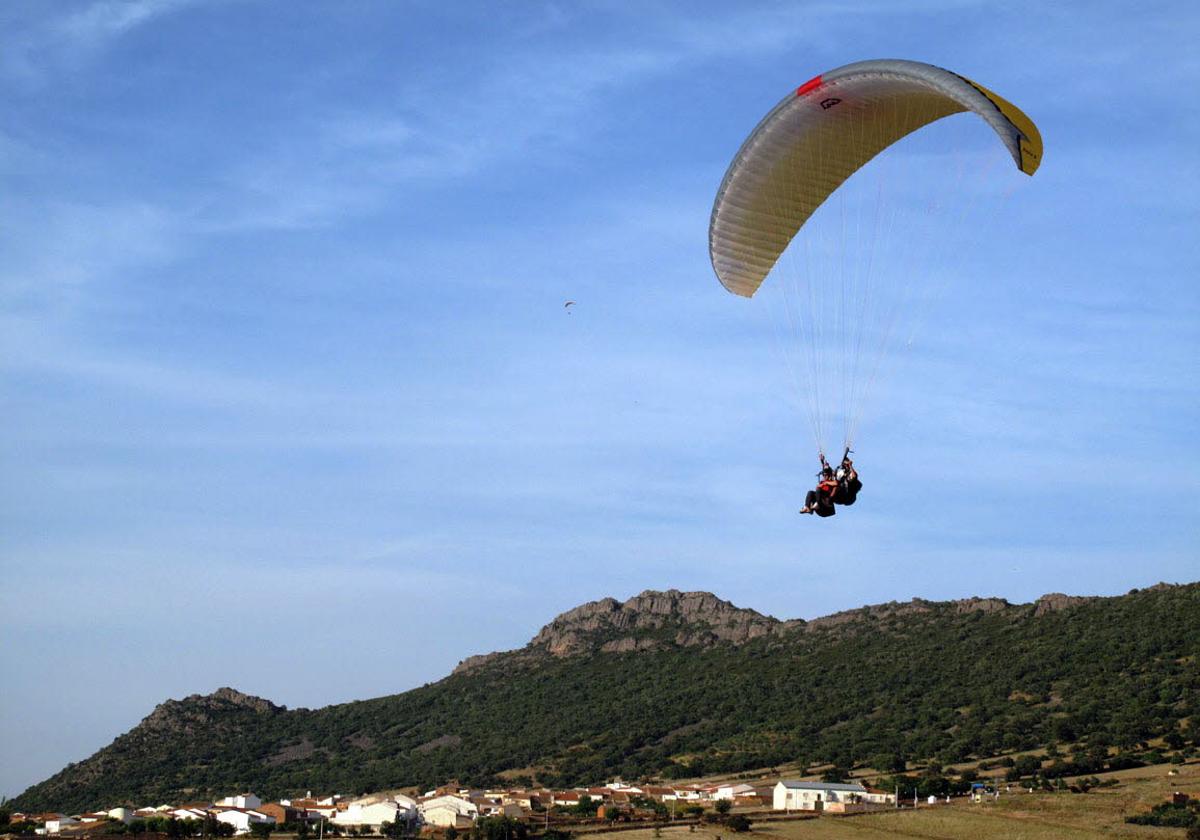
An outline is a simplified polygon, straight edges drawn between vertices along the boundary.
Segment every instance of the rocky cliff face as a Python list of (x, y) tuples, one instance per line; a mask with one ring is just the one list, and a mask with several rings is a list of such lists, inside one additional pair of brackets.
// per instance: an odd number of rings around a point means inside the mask
[(168, 700), (158, 705), (151, 714), (142, 721), (142, 725), (147, 731), (166, 730), (190, 731), (196, 727), (205, 725), (231, 712), (247, 712), (259, 714), (274, 714), (286, 711), (286, 707), (275, 704), (265, 699), (246, 694), (229, 687), (222, 687), (208, 695), (191, 695), (181, 700)]
[(1049, 593), (1039, 598), (1035, 603), (1034, 615), (1039, 617), (1045, 614), (1058, 611), (1096, 599), (1084, 596), (1071, 596), (1060, 593)]
[[(656, 650), (672, 647), (708, 647), (724, 643), (737, 645), (762, 636), (779, 634), (802, 622), (785, 622), (749, 609), (743, 609), (708, 592), (655, 591), (647, 590), (623, 602), (610, 597), (586, 603), (561, 614), (539, 631), (524, 649), (513, 653), (525, 659), (548, 654), (554, 657), (568, 657), (590, 652), (624, 652)], [(506, 654), (492, 653), (467, 658), (457, 666), (454, 673), (467, 673)]]
[(569, 656), (586, 650), (619, 651), (645, 650), (670, 645), (682, 647), (707, 646), (722, 642), (740, 644), (750, 639), (779, 632), (786, 627), (786, 623), (749, 609), (742, 609), (707, 592), (653, 591), (648, 590), (621, 603), (611, 597), (588, 603), (560, 615), (538, 633), (530, 643), (530, 647), (541, 648), (555, 656)]

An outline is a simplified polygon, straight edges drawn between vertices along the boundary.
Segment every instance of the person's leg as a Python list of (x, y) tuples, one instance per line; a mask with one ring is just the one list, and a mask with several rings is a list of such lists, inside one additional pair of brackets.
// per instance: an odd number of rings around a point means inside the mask
[(818, 501), (818, 493), (814, 490), (809, 490), (806, 495), (804, 508), (800, 509), (802, 513), (810, 513), (815, 511)]

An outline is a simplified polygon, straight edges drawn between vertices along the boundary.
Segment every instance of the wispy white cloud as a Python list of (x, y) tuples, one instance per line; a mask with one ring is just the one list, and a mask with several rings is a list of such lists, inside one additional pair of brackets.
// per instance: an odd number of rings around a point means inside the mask
[(838, 13), (832, 7), (807, 13), (725, 14), (706, 23), (680, 22), (671, 16), (645, 18), (646, 28), (635, 41), (583, 47), (545, 43), (532, 50), (526, 40), (462, 74), (462, 88), (448, 98), (443, 87), (408, 80), (394, 96), (399, 111), (375, 110), (321, 112), (281, 130), (278, 137), (246, 158), (226, 177), (227, 193), (210, 204), (212, 224), (221, 229), (319, 227), (344, 218), (346, 213), (368, 212), (387, 202), (403, 201), (396, 192), (399, 185), (458, 179), (519, 160), (528, 167), (532, 148), (548, 164), (571, 154), (572, 145), (590, 142), (603, 119), (596, 109), (600, 98), (703, 61), (745, 55), (746, 50), (772, 51), (813, 40), (813, 18)]
[(178, 216), (162, 207), (139, 201), (120, 201), (107, 204), (12, 199), (0, 211), (3, 228), (0, 239), (6, 258), (0, 266), (0, 301), (13, 308), (67, 309), (80, 302), (80, 292), (88, 285), (108, 280), (126, 271), (169, 263), (177, 254), (185, 237)]
[(146, 24), (154, 18), (174, 11), (195, 0), (97, 0), (81, 10), (53, 22), (48, 29), (71, 42), (73, 46), (86, 48), (101, 46), (135, 28)]
[(61, 70), (76, 71), (123, 37), (160, 19), (195, 4), (196, 0), (89, 0), (81, 6), (69, 4), (35, 4), (34, 13), (28, 20), (15, 22), (15, 29), (7, 40), (6, 49), (0, 52), (0, 66), (7, 75), (26, 83), (41, 83)]
[(25, 319), (0, 319), (5, 335), (0, 341), (4, 357), (3, 369), (48, 380), (55, 378), (77, 385), (100, 386), (116, 394), (188, 405), (247, 409), (266, 406), (282, 414), (316, 403), (320, 397), (282, 383), (276, 378), (254, 377), (177, 363), (159, 362), (134, 354), (99, 349), (63, 333), (55, 326), (41, 331)]

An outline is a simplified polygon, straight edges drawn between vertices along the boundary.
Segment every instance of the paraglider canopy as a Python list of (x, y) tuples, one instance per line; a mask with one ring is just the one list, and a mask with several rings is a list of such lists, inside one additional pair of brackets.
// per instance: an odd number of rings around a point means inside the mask
[(917, 129), (949, 115), (970, 110), (993, 128), (1022, 172), (1032, 175), (1041, 163), (1042, 141), (1035, 124), (1020, 109), (975, 82), (936, 66), (907, 60), (872, 60), (844, 66), (810, 79), (772, 109), (744, 142), (728, 170), (716, 196), (709, 229), (710, 258), (720, 282), (732, 293), (752, 297), (788, 244), (814, 211), (851, 175), (880, 152)]

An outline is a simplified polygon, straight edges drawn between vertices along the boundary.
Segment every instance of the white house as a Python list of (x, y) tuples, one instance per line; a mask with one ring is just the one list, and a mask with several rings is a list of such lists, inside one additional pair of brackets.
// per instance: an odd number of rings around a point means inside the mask
[(479, 816), (489, 816), (501, 813), (504, 804), (502, 798), (498, 796), (478, 795), (469, 796), (470, 801), (477, 807)]
[(69, 826), (78, 824), (79, 821), (70, 816), (60, 815), (56, 818), (47, 820), (44, 825), (45, 833), (52, 835), (60, 833), (61, 830)]
[(126, 823), (131, 822), (134, 817), (134, 811), (124, 806), (119, 806), (109, 810), (106, 815), (111, 819)]
[(421, 818), (426, 824), (445, 827), (468, 827), (472, 824), (479, 813), (478, 807), (472, 802), (457, 796), (446, 795), (432, 798), (419, 804), (418, 809)]
[(699, 801), (703, 798), (702, 790), (695, 786), (690, 786), (683, 788), (674, 788), (674, 799), (680, 801), (694, 802)]
[(276, 823), (275, 818), (267, 814), (255, 810), (238, 807), (221, 807), (212, 812), (219, 822), (230, 824), (234, 826), (235, 834), (243, 834), (250, 832), (250, 825), (254, 823)]
[(439, 827), (470, 828), (474, 822), (474, 818), (470, 815), (462, 813), (452, 806), (443, 804), (424, 809), (422, 813), (422, 819), (425, 824)]
[[(389, 802), (395, 804), (403, 811), (416, 810), (417, 801), (403, 794), (392, 794), (380, 793), (366, 795), (356, 798), (342, 801), (340, 806), (331, 806), (337, 809), (343, 810), (356, 805), (365, 806), (373, 804)], [(323, 805), (318, 807), (328, 807)]]
[(721, 800), (725, 799), (732, 800), (740, 796), (751, 796), (755, 794), (755, 788), (749, 784), (742, 783), (734, 785), (729, 784), (719, 786), (715, 792), (713, 798), (717, 800)]
[(417, 800), (403, 794), (395, 794), (391, 797), (391, 801), (395, 802), (402, 810), (410, 812), (415, 815), (417, 812)]
[(894, 792), (889, 792), (872, 788), (867, 788), (867, 792), (863, 795), (863, 801), (871, 804), (886, 805), (896, 805), (896, 796)]
[(216, 805), (245, 809), (255, 809), (263, 804), (261, 799), (252, 793), (238, 794), (240, 795), (226, 797), (217, 802)]
[(802, 810), (823, 810), (827, 803), (854, 804), (864, 802), (867, 791), (863, 785), (854, 783), (828, 783), (797, 781), (781, 781), (773, 788), (773, 806), (775, 810), (787, 811)]
[(207, 810), (197, 807), (181, 807), (170, 812), (170, 815), (180, 820), (196, 820), (203, 821), (207, 815)]
[(388, 801), (365, 802), (361, 801), (349, 803), (345, 810), (336, 811), (331, 821), (340, 826), (368, 826), (374, 831), (379, 831), (382, 824), (414, 818), (416, 814), (415, 810), (404, 809), (398, 802), (387, 800)]

